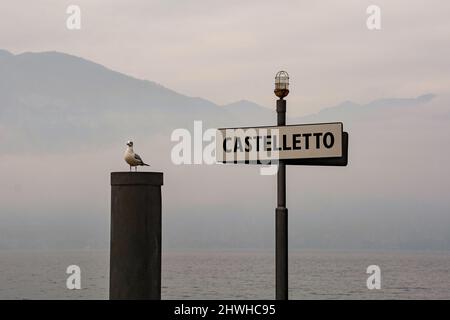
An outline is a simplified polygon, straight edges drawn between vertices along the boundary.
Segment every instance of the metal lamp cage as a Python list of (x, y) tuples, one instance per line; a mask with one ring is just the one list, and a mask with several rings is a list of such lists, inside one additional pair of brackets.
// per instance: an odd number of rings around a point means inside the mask
[(282, 90), (288, 90), (289, 88), (289, 76), (287, 72), (285, 71), (280, 71), (276, 74), (275, 81), (275, 89)]
[(275, 87), (274, 91), (275, 95), (282, 99), (288, 95), (289, 93), (289, 76), (287, 72), (285, 71), (280, 71), (276, 74), (275, 79)]

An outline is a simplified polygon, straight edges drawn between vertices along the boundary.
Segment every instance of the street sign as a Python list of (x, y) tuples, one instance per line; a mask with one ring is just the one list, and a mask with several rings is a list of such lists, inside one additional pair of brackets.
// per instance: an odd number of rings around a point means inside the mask
[(238, 128), (228, 128), (218, 129), (216, 133), (216, 161), (222, 163), (272, 164), (282, 160), (289, 165), (347, 165), (348, 134), (343, 132), (343, 125), (339, 122), (334, 123), (325, 123), (279, 126), (252, 127)]
[(277, 126), (233, 128), (225, 128), (216, 130), (216, 163), (241, 163), (250, 164), (277, 165), (277, 206), (275, 210), (275, 296), (277, 300), (288, 300), (288, 209), (286, 205), (286, 166), (299, 165), (328, 166), (347, 166), (348, 160), (348, 133), (343, 131), (343, 124), (339, 122), (293, 125), (286, 125), (286, 98), (289, 93), (289, 74), (285, 71), (279, 71), (275, 77), (275, 86), (274, 93), (279, 98), (276, 102)]

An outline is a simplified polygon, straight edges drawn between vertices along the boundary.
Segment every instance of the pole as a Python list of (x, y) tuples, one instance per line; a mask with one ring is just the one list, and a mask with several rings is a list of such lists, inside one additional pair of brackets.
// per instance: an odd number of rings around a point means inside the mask
[[(277, 197), (276, 220), (276, 300), (288, 300), (288, 210), (286, 207), (286, 166), (283, 160), (279, 160), (277, 179)], [(277, 101), (277, 126), (286, 126), (286, 101), (282, 98)]]
[(110, 255), (110, 299), (137, 299), (141, 300), (148, 299), (161, 300), (161, 242), (162, 226), (161, 217), (162, 213), (161, 188), (163, 184), (163, 173), (155, 172), (111, 172), (111, 232)]

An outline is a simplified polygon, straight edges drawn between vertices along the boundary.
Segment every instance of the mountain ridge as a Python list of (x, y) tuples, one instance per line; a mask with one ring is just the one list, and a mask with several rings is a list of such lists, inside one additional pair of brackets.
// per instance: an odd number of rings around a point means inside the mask
[[(190, 128), (195, 120), (202, 120), (208, 127), (229, 127), (271, 125), (276, 123), (275, 110), (261, 106), (254, 102), (243, 99), (224, 105), (220, 105), (200, 97), (191, 97), (177, 92), (153, 81), (140, 79), (118, 72), (100, 64), (74, 55), (53, 51), (13, 54), (6, 50), (0, 50), (0, 130), (8, 133), (3, 136), (2, 141), (13, 150), (33, 148), (37, 150), (48, 150), (47, 140), (52, 138), (55, 149), (61, 148), (66, 144), (81, 145), (85, 143), (109, 143), (124, 136), (131, 136), (143, 133), (169, 133), (176, 128)], [(396, 99), (379, 99), (366, 104), (359, 104), (349, 101), (321, 110), (317, 113), (301, 117), (290, 117), (288, 112), (288, 122), (293, 123), (344, 121), (350, 124), (353, 120), (371, 116), (384, 108), (390, 109), (396, 106), (413, 106), (427, 103), (434, 98), (434, 94), (425, 94), (416, 98)]]

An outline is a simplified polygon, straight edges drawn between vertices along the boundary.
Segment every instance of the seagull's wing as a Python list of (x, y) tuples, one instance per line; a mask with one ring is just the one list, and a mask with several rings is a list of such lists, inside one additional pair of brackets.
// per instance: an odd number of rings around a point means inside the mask
[(135, 159), (140, 162), (143, 163), (143, 161), (139, 155), (135, 153), (134, 156)]
[(137, 154), (134, 154), (134, 159), (140, 163), (137, 165), (146, 166), (151, 166), (143, 162), (142, 158)]

